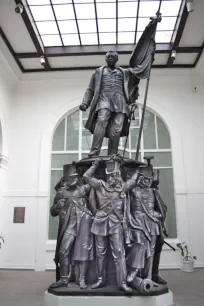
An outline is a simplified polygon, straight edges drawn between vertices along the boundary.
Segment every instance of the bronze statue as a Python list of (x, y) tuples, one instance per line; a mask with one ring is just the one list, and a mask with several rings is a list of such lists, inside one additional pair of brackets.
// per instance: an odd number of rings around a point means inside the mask
[[(132, 288), (149, 295), (153, 288), (153, 281), (162, 284), (166, 283), (158, 274), (160, 256), (164, 239), (164, 224), (166, 213), (166, 207), (161, 198), (157, 189), (152, 184), (153, 180), (152, 175), (153, 168), (150, 162), (151, 158), (147, 159), (147, 164), (123, 158), (117, 154), (120, 137), (128, 136), (130, 124), (130, 111), (129, 106), (134, 104), (138, 97), (138, 86), (140, 79), (145, 78), (149, 79), (152, 62), (154, 60), (156, 24), (162, 20), (159, 11), (156, 18), (152, 18), (132, 54), (128, 70), (116, 66), (118, 55), (114, 50), (106, 53), (106, 65), (96, 69), (92, 77), (88, 88), (85, 93), (80, 109), (84, 112), (91, 105), (90, 114), (85, 126), (93, 135), (93, 140), (89, 158), (84, 159), (75, 164), (64, 165), (64, 176), (56, 187), (57, 193), (51, 211), (51, 216), (59, 216), (59, 228), (55, 258), (57, 269), (57, 282), (53, 283), (48, 290), (58, 294), (68, 292), (67, 286), (70, 281), (69, 275), (75, 266), (79, 267), (79, 279), (74, 281), (83, 289), (87, 289), (87, 284), (92, 283), (91, 289), (97, 289), (107, 285), (108, 280), (106, 268), (108, 245), (110, 245), (116, 271), (115, 273), (117, 286), (126, 293), (132, 293)], [(108, 149), (108, 157), (101, 159), (97, 158), (100, 152), (104, 136), (109, 138)], [(150, 175), (144, 172), (139, 174), (140, 165), (151, 171)], [(79, 184), (79, 173), (86, 183)], [(94, 284), (95, 276), (95, 270), (97, 270), (97, 280)], [(143, 120), (139, 131), (142, 132)], [(65, 173), (65, 167), (67, 167), (67, 177)], [(89, 271), (88, 264), (92, 260)], [(147, 90), (146, 89), (145, 102), (147, 98)], [(164, 286), (164, 291), (169, 289)], [(140, 139), (137, 146), (140, 147)], [(94, 295), (94, 290), (90, 293)], [(143, 115), (145, 111), (144, 104)]]
[(166, 207), (161, 199), (157, 190), (152, 188), (153, 177), (148, 177), (144, 175), (140, 175), (138, 179), (138, 185), (133, 188), (130, 192), (130, 223), (132, 238), (133, 243), (131, 249), (127, 257), (127, 264), (130, 268), (130, 271), (128, 275), (128, 281), (129, 283), (133, 282), (139, 270), (143, 269), (143, 278), (151, 279), (156, 282), (159, 280), (152, 276), (153, 266), (156, 244), (158, 237), (163, 237), (163, 224), (165, 217), (166, 211)]
[[(106, 172), (107, 182), (95, 178), (94, 174), (100, 163), (100, 159), (96, 159), (90, 168), (85, 172), (84, 177), (85, 181), (93, 188), (90, 199), (90, 205), (91, 209), (94, 214), (94, 218), (91, 231), (95, 236), (98, 274), (98, 281), (91, 286), (94, 289), (102, 287), (106, 284), (106, 265), (107, 245), (109, 241), (111, 247), (112, 253), (116, 268), (116, 276), (118, 285), (124, 292), (132, 292), (131, 288), (127, 286), (126, 279), (127, 275), (125, 257), (125, 252), (123, 240), (123, 231), (127, 229), (126, 224), (126, 192), (130, 190), (134, 186), (138, 175), (137, 171), (128, 181), (123, 182), (120, 169), (120, 162), (112, 156), (111, 160), (106, 162)], [(127, 240), (125, 241), (128, 243), (131, 241)]]
[[(90, 230), (92, 223), (92, 215), (90, 211), (87, 207), (87, 202), (86, 197), (90, 189), (89, 185), (78, 186), (78, 176), (75, 164), (70, 164), (68, 167), (67, 181), (63, 184), (63, 188), (60, 188), (57, 193), (50, 211), (52, 216), (59, 216), (59, 228), (56, 251), (55, 260), (58, 269), (60, 273), (57, 276), (57, 282), (51, 285), (52, 288), (65, 287), (68, 285), (68, 280), (69, 268), (72, 264), (72, 262), (79, 262), (80, 269), (79, 284), (81, 289), (86, 289), (86, 276), (88, 265), (88, 261), (93, 260), (93, 238)], [(58, 267), (59, 263), (61, 267)]]
[[(80, 110), (84, 111), (92, 104), (89, 117), (85, 127), (93, 134), (93, 138), (91, 150), (89, 156), (99, 155), (104, 136), (109, 137), (108, 150), (108, 155), (117, 153), (120, 137), (128, 135), (128, 119), (130, 114), (129, 105), (131, 102), (135, 102), (138, 96), (138, 86), (139, 80), (134, 75), (134, 69), (124, 69), (120, 67), (115, 67), (118, 60), (118, 53), (110, 50), (106, 55), (106, 60), (107, 66), (103, 66), (97, 69), (92, 76), (89, 86), (84, 96), (83, 101), (80, 107)], [(130, 88), (130, 83), (132, 84), (132, 88)]]
[(130, 118), (130, 111), (129, 106), (137, 101), (138, 95), (138, 85), (141, 79), (148, 78), (152, 63), (155, 50), (155, 46), (154, 37), (157, 23), (161, 21), (161, 17), (159, 13), (156, 18), (152, 18), (145, 30), (139, 42), (133, 51), (130, 61), (130, 68), (126, 69), (116, 66), (118, 59), (118, 54), (114, 51), (107, 52), (105, 58), (107, 65), (97, 68), (92, 76), (88, 87), (85, 93), (82, 103), (79, 107), (81, 111), (85, 111), (91, 105), (89, 116), (85, 126), (93, 135), (92, 147), (89, 156), (96, 156), (100, 154), (100, 152), (104, 136), (109, 138), (108, 147), (108, 155), (117, 154), (120, 137), (127, 136), (129, 128), (128, 121)]

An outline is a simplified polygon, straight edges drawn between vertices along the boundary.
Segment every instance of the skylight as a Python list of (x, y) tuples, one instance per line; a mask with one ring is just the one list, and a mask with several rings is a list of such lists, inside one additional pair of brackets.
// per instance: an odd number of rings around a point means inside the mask
[(45, 47), (56, 46), (90, 45), (109, 44), (133, 44), (137, 42), (149, 21), (149, 17), (155, 16), (161, 2), (162, 22), (158, 25), (156, 37), (156, 43), (170, 43), (172, 38), (181, 5), (182, 0), (27, 0), (27, 2), (38, 30), (41, 38)]

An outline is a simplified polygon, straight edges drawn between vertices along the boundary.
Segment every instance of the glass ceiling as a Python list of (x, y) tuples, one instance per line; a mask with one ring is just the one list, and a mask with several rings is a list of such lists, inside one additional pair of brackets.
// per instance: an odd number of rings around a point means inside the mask
[(182, 0), (27, 0), (28, 4), (42, 40), (45, 47), (56, 46), (90, 45), (109, 44), (132, 44), (138, 41), (141, 35), (149, 21), (149, 17), (154, 17), (161, 3), (162, 22), (158, 24), (156, 36), (156, 43), (170, 43), (178, 16)]

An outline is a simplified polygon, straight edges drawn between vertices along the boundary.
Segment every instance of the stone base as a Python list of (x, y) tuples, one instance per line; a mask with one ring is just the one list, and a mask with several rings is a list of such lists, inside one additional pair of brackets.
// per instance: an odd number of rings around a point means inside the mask
[(69, 305), (80, 306), (118, 306), (173, 306), (173, 295), (171, 291), (167, 293), (157, 296), (57, 296), (50, 293), (46, 291), (44, 295), (44, 306), (65, 306)]

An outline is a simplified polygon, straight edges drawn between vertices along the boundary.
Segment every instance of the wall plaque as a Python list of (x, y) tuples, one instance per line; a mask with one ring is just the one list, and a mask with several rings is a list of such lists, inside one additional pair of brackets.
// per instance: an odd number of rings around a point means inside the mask
[(14, 207), (14, 214), (13, 223), (24, 223), (25, 219), (25, 207)]

